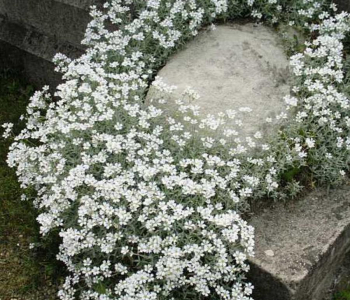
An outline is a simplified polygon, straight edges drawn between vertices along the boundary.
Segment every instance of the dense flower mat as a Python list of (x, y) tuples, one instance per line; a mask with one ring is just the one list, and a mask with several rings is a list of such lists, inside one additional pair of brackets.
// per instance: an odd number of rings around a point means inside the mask
[[(319, 182), (340, 183), (347, 170), (350, 145), (349, 130), (349, 101), (345, 93), (348, 79), (343, 69), (344, 55), (342, 42), (350, 28), (348, 13), (335, 14), (335, 6), (322, 1), (232, 0), (151, 0), (145, 1), (114, 0), (106, 2), (102, 11), (92, 8), (93, 21), (89, 24), (83, 43), (89, 47), (82, 57), (72, 60), (58, 53), (55, 62), (65, 81), (57, 89), (55, 102), (46, 87), (32, 97), (25, 116), (26, 128), (14, 138), (7, 164), (16, 168), (21, 187), (27, 191), (22, 198), (32, 200), (40, 213), (38, 220), (43, 235), (54, 229), (59, 229), (62, 242), (58, 259), (65, 263), (70, 273), (58, 294), (61, 299), (119, 299), (123, 300), (140, 299), (251, 299), (252, 284), (245, 282), (244, 275), (250, 269), (246, 261), (254, 252), (254, 231), (240, 215), (248, 199), (269, 196), (279, 200), (297, 194), (302, 187), (298, 176), (302, 170)], [(286, 110), (277, 116), (281, 127), (274, 137), (266, 139), (258, 132), (250, 137), (239, 137), (240, 111), (229, 111), (200, 120), (197, 116), (197, 108), (193, 103), (198, 95), (187, 89), (177, 103), (179, 112), (171, 116), (164, 108), (172, 89), (158, 78), (152, 83), (161, 93), (150, 106), (143, 101), (151, 80), (158, 69), (175, 49), (196, 34), (204, 26), (251, 15), (272, 24), (282, 23), (300, 30), (307, 36), (302, 51), (291, 56), (291, 69), (295, 76), (291, 94), (285, 96)], [(237, 128), (225, 128), (227, 118), (237, 119)], [(4, 124), (5, 136), (11, 136), (11, 124)], [(224, 137), (216, 138), (218, 129), (224, 131)]]

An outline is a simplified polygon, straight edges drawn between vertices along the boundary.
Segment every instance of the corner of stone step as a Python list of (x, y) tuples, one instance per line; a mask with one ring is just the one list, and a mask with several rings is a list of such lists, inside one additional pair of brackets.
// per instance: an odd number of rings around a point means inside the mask
[(250, 280), (255, 283), (255, 298), (261, 300), (270, 299), (283, 300), (322, 300), (324, 293), (332, 284), (334, 274), (341, 264), (346, 254), (350, 249), (350, 187), (348, 184), (339, 189), (331, 191), (328, 195), (325, 190), (319, 189), (314, 191), (304, 198), (287, 204), (278, 203), (273, 207), (252, 218), (251, 223), (256, 229), (256, 256), (251, 259), (251, 267)]

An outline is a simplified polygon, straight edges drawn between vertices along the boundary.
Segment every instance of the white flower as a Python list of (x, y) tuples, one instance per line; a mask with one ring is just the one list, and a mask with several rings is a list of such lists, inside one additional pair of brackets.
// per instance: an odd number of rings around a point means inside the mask
[(2, 135), (5, 139), (9, 137), (12, 131), (14, 125), (11, 123), (6, 123), (2, 124), (2, 127), (5, 129)]
[(315, 140), (312, 138), (307, 138), (306, 137), (305, 142), (308, 148), (314, 148), (315, 144)]

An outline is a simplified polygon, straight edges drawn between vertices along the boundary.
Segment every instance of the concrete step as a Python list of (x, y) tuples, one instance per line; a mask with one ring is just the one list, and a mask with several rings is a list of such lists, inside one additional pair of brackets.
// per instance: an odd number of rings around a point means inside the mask
[(36, 30), (36, 28), (27, 25), (23, 26), (17, 23), (10, 22), (0, 15), (0, 40), (25, 51), (47, 61), (51, 62), (53, 57), (57, 52), (61, 52), (71, 57), (76, 57), (84, 52), (80, 46), (79, 48), (64, 40), (60, 40), (55, 36), (48, 35)]
[(345, 11), (350, 11), (350, 0), (334, 0), (333, 2), (337, 4), (340, 11), (344, 10)]
[(99, 6), (100, 6), (105, 2), (107, 1), (103, 0), (56, 0), (54, 1), (59, 2), (72, 6), (74, 6), (81, 9), (88, 11), (90, 6), (94, 5)]
[(251, 223), (256, 229), (256, 257), (251, 260), (252, 269), (250, 273), (250, 279), (256, 287), (254, 296), (256, 300), (323, 300), (328, 289), (332, 286), (335, 274), (341, 265), (346, 255), (350, 250), (350, 183), (341, 188), (328, 192), (320, 189), (313, 192), (304, 198), (285, 205), (280, 203), (252, 218)]
[(18, 24), (9, 22), (0, 15), (0, 67), (14, 69), (22, 70), (27, 79), (38, 87), (49, 84), (53, 90), (61, 81), (61, 75), (54, 71), (54, 65), (52, 61), (53, 56), (58, 52), (64, 53), (70, 57), (79, 57), (83, 52), (83, 50), (74, 46), (67, 42), (59, 40), (53, 36), (48, 36), (37, 31), (32, 27), (26, 26), (22, 26)]
[(87, 8), (94, 2), (90, 0), (80, 1), (73, 1), (74, 5), (68, 4), (71, 1), (57, 0), (0, 0), (0, 14), (8, 20), (8, 22), (18, 24), (24, 27), (31, 27), (40, 33), (48, 36), (55, 37), (60, 40), (70, 43), (76, 47), (80, 48), (80, 43), (83, 38), (87, 23), (91, 20)]
[(57, 52), (61, 52), (72, 58), (77, 57), (83, 53), (84, 48), (80, 43), (83, 38), (86, 27), (91, 18), (89, 15), (89, 7), (93, 4), (100, 5), (104, 0), (0, 0), (0, 67), (17, 68), (24, 70), (26, 77), (33, 83), (38, 86), (42, 86), (48, 84), (54, 88), (60, 81), (60, 75), (54, 72), (54, 66), (51, 61), (53, 57)]

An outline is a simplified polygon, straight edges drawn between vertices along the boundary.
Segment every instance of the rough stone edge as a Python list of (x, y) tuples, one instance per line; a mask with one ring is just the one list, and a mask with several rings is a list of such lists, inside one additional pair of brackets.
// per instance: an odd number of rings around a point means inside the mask
[[(10, 22), (26, 28), (33, 28), (44, 35), (52, 37), (56, 37), (61, 40), (68, 42), (78, 48), (81, 48), (81, 41), (84, 37), (86, 26), (91, 20), (88, 10), (81, 9), (76, 6), (53, 0), (25, 0), (22, 6), (23, 0), (0, 0), (0, 16)], [(101, 0), (93, 0), (97, 2)]]
[[(334, 233), (334, 237), (329, 244), (324, 246), (318, 259), (311, 267), (308, 274), (297, 279), (295, 278), (289, 281), (282, 277), (267, 270), (261, 265), (259, 260), (254, 258), (250, 259), (251, 270), (248, 274), (248, 279), (254, 283), (255, 289), (253, 293), (254, 299), (263, 300), (324, 300), (327, 296), (327, 292), (334, 284), (334, 277), (342, 263), (350, 252), (350, 220), (348, 220), (348, 224), (338, 231)], [(340, 190), (341, 196), (348, 199), (350, 188)], [(326, 199), (330, 201), (333, 199)]]
[[(350, 249), (350, 219), (349, 224), (343, 229), (333, 242), (321, 256), (318, 262), (314, 265), (312, 270), (305, 278), (301, 284), (299, 289), (294, 298), (300, 300), (311, 299), (323, 299), (326, 292), (332, 285), (337, 270), (345, 258), (347, 253)], [(304, 298), (306, 294), (308, 298)], [(322, 280), (318, 279), (322, 278)]]
[(338, 10), (340, 11), (344, 10), (345, 11), (350, 11), (350, 1), (348, 0), (333, 0), (335, 1), (332, 1), (338, 5)]
[(54, 71), (54, 64), (18, 48), (12, 45), (0, 40), (0, 69), (7, 69), (15, 71), (19, 73), (30, 83), (39, 89), (45, 85), (50, 85), (50, 91), (54, 92), (57, 85), (62, 83), (62, 76)]
[(83, 10), (89, 11), (91, 6), (93, 5), (100, 6), (106, 1), (104, 0), (54, 0), (57, 2), (76, 7)]
[(51, 62), (54, 55), (59, 52), (65, 54), (69, 57), (74, 58), (81, 56), (85, 51), (76, 47), (67, 42), (57, 39), (59, 38), (47, 36), (35, 30), (35, 28), (27, 26), (25, 27), (18, 24), (8, 22), (6, 19), (0, 16), (0, 67), (23, 71), (25, 77), (37, 87), (41, 87), (45, 85), (50, 85), (52, 92), (58, 84), (62, 82), (61, 75), (54, 71), (55, 65)]
[(27, 52), (45, 60), (51, 62), (55, 54), (59, 52), (63, 53), (70, 57), (76, 57), (80, 56), (83, 52), (83, 48), (78, 48), (68, 42), (62, 41), (55, 37), (48, 36), (43, 34), (28, 26), (22, 26), (15, 23), (10, 23), (4, 18), (0, 17), (0, 40), (12, 45)]

